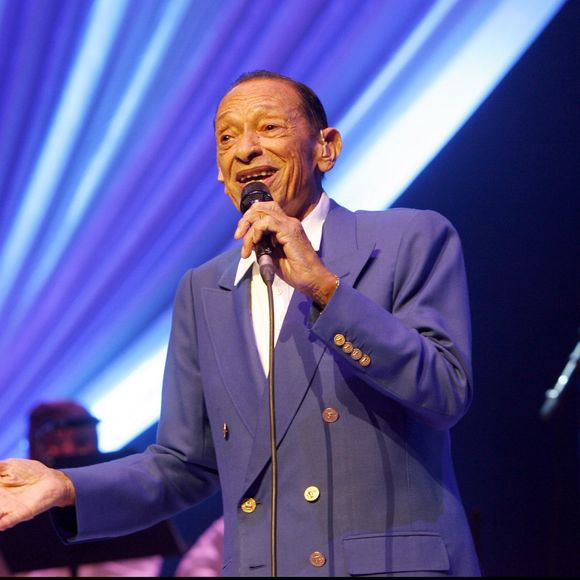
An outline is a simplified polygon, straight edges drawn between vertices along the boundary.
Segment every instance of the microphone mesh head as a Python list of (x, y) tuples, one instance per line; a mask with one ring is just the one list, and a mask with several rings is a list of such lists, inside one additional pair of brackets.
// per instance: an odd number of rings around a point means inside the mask
[(257, 181), (248, 184), (243, 188), (240, 203), (240, 212), (245, 213), (254, 202), (273, 201), (273, 199), (268, 188), (264, 183)]

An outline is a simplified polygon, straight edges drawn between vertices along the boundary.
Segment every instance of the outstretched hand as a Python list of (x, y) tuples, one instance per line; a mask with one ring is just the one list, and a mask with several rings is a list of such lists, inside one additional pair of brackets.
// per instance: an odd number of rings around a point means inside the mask
[(11, 459), (4, 461), (0, 461), (0, 532), (17, 524), (30, 519), (54, 507), (62, 507), (74, 505), (75, 499), (74, 487), (70, 479), (62, 472), (52, 469), (37, 461), (24, 459)]

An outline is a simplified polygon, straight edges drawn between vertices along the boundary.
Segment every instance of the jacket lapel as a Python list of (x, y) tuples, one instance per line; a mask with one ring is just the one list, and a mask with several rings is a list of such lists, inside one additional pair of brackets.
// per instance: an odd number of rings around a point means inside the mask
[(243, 423), (252, 436), (255, 432), (261, 394), (266, 388), (266, 380), (259, 358), (252, 325), (250, 309), (250, 270), (236, 287), (233, 283), (240, 255), (236, 254), (232, 263), (222, 276), (219, 283), (219, 288), (204, 288), (202, 294), (205, 314), (219, 370), (228, 393)]

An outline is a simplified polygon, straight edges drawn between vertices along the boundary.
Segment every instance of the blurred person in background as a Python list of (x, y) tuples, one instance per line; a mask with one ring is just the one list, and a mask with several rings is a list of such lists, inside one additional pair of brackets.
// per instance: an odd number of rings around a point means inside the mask
[(224, 547), (224, 521), (223, 516), (218, 518), (206, 529), (189, 549), (178, 564), (175, 574), (176, 577), (216, 577), (221, 575), (223, 563)]
[[(29, 429), (28, 433), (29, 457), (52, 467), (62, 458), (97, 456), (99, 452), (97, 425), (99, 420), (90, 414), (86, 408), (71, 400), (42, 403), (33, 408), (29, 415)], [(160, 575), (163, 559), (162, 555), (149, 557), (79, 565), (77, 572), (78, 576), (89, 577), (113, 577), (117, 576), (134, 577), (155, 577)], [(60, 577), (73, 575), (73, 571), (68, 567), (46, 569), (14, 574), (15, 577)], [(0, 576), (10, 576), (10, 571), (0, 554)]]

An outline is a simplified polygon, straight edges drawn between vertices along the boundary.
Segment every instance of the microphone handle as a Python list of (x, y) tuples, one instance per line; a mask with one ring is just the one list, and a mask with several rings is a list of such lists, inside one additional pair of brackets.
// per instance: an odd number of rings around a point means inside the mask
[(255, 245), (255, 250), (260, 273), (263, 280), (266, 285), (272, 284), (274, 279), (275, 269), (272, 257), (272, 245), (268, 235), (267, 238)]

